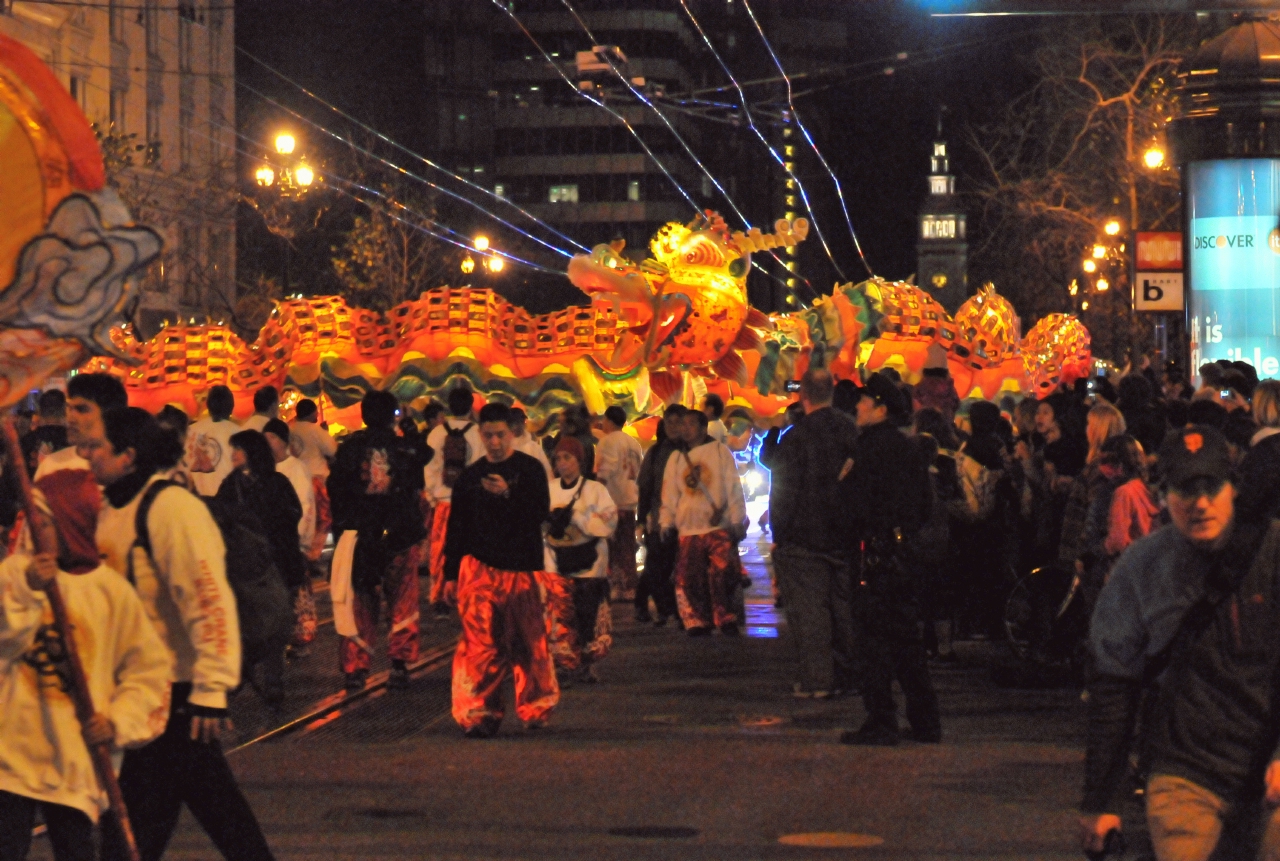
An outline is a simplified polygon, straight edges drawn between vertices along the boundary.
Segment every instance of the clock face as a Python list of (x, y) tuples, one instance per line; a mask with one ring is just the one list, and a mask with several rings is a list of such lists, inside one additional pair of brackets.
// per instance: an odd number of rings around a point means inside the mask
[(933, 275), (930, 280), (933, 287), (937, 289), (944, 289), (948, 283), (948, 278), (946, 274), (940, 272)]

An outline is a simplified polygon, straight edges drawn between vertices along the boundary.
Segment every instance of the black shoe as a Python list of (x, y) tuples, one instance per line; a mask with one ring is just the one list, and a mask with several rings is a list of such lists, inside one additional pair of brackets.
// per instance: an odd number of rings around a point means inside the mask
[(389, 690), (403, 690), (408, 688), (410, 683), (409, 672), (403, 662), (395, 662), (391, 670), (387, 679), (386, 685)]
[(925, 730), (919, 730), (912, 728), (910, 735), (913, 740), (920, 743), (931, 744), (941, 744), (942, 736), (940, 728), (933, 728)]
[(896, 746), (899, 741), (899, 734), (896, 729), (881, 725), (866, 724), (857, 731), (845, 731), (839, 739), (842, 744), (869, 746)]
[(491, 719), (484, 719), (479, 724), (463, 731), (464, 737), (470, 739), (487, 739), (492, 738), (497, 734), (499, 723)]
[(736, 637), (740, 635), (738, 624), (730, 622), (720, 626), (720, 633), (725, 636)]
[(345, 675), (344, 689), (349, 693), (353, 693), (361, 691), (364, 689), (368, 675), (368, 670), (358, 670)]
[(694, 626), (686, 629), (686, 633), (691, 637), (701, 637), (710, 636), (713, 628), (704, 626)]
[(644, 624), (652, 622), (653, 618), (647, 608), (638, 608), (635, 613), (635, 622)]

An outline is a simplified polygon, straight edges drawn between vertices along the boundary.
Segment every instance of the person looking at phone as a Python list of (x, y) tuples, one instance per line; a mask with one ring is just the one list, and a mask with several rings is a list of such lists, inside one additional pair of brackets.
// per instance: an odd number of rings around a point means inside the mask
[(453, 486), (444, 552), (445, 599), (455, 598), (463, 630), (453, 664), (452, 715), (468, 738), (487, 738), (495, 735), (503, 719), (502, 684), (508, 673), (514, 674), (516, 715), (532, 728), (543, 726), (559, 699), (559, 690), (548, 646), (543, 604), (537, 577), (544, 568), (543, 524), (551, 508), (547, 475), (539, 460), (516, 450), (509, 406), (490, 402), (479, 412), (479, 429), (485, 456), (464, 469)]

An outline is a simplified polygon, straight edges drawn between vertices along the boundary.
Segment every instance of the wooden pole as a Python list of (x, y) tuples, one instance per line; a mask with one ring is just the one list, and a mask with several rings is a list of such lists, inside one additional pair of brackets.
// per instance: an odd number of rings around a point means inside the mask
[[(57, 554), (57, 537), (53, 525), (36, 507), (32, 487), (15, 428), (11, 418), (6, 417), (3, 423), (3, 434), (11, 466), (18, 481), (27, 522), (37, 552)], [(51, 606), (56, 627), (62, 640), (71, 679), (70, 691), (77, 718), (83, 727), (96, 714), (86, 676), (72, 634), (72, 626), (55, 579), (45, 591)], [(89, 750), (98, 780), (106, 791), (110, 808), (115, 815), (130, 861), (141, 861), (135, 838), (111, 757), (111, 744), (90, 745)]]

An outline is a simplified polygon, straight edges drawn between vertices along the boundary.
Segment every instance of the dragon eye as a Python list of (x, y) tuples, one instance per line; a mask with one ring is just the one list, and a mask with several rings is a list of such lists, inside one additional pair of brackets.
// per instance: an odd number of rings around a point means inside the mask
[(736, 278), (740, 278), (747, 274), (747, 269), (749, 264), (747, 258), (737, 258), (730, 263), (728, 267), (728, 271), (731, 277)]

